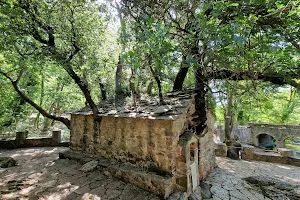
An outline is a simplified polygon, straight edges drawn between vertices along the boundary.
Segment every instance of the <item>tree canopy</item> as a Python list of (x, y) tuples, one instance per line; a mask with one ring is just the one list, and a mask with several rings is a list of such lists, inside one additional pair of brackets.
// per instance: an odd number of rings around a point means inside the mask
[[(199, 135), (205, 133), (207, 109), (215, 109), (223, 114), (230, 95), (234, 102), (235, 116), (240, 123), (246, 123), (253, 120), (260, 121), (257, 117), (264, 111), (264, 119), (277, 123), (297, 123), (292, 116), (298, 112), (300, 80), (300, 64), (299, 60), (300, 44), (300, 1), (251, 0), (243, 1), (192, 1), (181, 0), (140, 1), (124, 0), (120, 1), (66, 0), (43, 1), (29, 0), (0, 0), (0, 7), (0, 58), (1, 108), (0, 125), (10, 126), (14, 119), (27, 117), (32, 110), (24, 103), (27, 102), (47, 118), (60, 121), (69, 127), (71, 122), (60, 114), (78, 109), (86, 104), (92, 109), (95, 120), (100, 120), (97, 102), (112, 99), (118, 100), (120, 94), (134, 97), (143, 92), (159, 95), (160, 103), (164, 104), (163, 95), (166, 91), (194, 88), (196, 93), (196, 110), (198, 117), (194, 132)], [(254, 112), (253, 107), (260, 107), (260, 111)]]

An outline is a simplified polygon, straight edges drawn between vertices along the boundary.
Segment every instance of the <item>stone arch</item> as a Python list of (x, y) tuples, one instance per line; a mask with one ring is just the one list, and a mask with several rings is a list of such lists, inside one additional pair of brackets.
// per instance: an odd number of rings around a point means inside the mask
[(257, 146), (267, 149), (271, 150), (276, 146), (277, 138), (273, 138), (275, 137), (271, 135), (273, 134), (261, 133), (261, 134), (257, 134), (256, 138), (257, 142), (257, 143), (256, 147)]
[(298, 125), (288, 125), (260, 124), (249, 124), (251, 129), (251, 136), (252, 144), (255, 146), (259, 146), (258, 135), (263, 134), (267, 134), (273, 137), (276, 141), (277, 148), (278, 147), (283, 147), (284, 145), (284, 141), (287, 137), (300, 136), (300, 126)]

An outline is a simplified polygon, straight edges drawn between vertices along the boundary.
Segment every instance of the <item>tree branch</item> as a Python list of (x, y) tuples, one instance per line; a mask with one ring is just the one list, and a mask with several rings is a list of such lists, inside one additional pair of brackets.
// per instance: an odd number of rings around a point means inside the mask
[[(30, 22), (33, 30), (30, 34), (39, 42), (45, 45), (49, 52), (51, 57), (59, 63), (60, 63), (65, 70), (74, 81), (79, 86), (92, 110), (95, 119), (99, 119), (99, 113), (98, 108), (92, 98), (89, 90), (86, 84), (82, 81), (80, 77), (74, 70), (71, 65), (71, 61), (73, 58), (81, 49), (76, 41), (77, 37), (75, 28), (74, 23), (74, 10), (71, 9), (71, 17), (69, 20), (71, 26), (71, 30), (72, 34), (71, 43), (73, 48), (70, 51), (67, 56), (58, 52), (55, 43), (55, 39), (54, 30), (51, 26), (46, 24), (41, 20), (37, 14), (37, 9), (35, 6), (32, 10), (28, 2), (24, 2), (21, 0), (19, 0), (20, 8), (24, 10), (29, 16), (32, 22)], [(37, 26), (42, 30), (48, 35), (48, 40), (43, 39), (39, 32)]]
[(229, 70), (225, 69), (223, 70), (219, 70), (207, 73), (206, 75), (207, 79), (219, 79), (236, 80), (234, 81), (243, 80), (258, 80), (266, 82), (270, 82), (277, 85), (287, 85), (285, 84), (291, 85), (296, 88), (300, 88), (300, 83), (298, 83), (294, 80), (292, 79), (298, 79), (300, 78), (299, 73), (296, 72), (283, 75), (278, 73), (264, 73), (248, 71), (240, 72), (236, 72)]
[(86, 100), (90, 106), (92, 110), (94, 118), (96, 119), (99, 118), (99, 111), (97, 106), (93, 100), (90, 94), (90, 92), (87, 86), (76, 73), (70, 65), (71, 64), (66, 63), (62, 65), (65, 70), (66, 70), (69, 75), (75, 82), (79, 87), (83, 93), (85, 97)]
[(70, 120), (66, 118), (62, 117), (59, 117), (52, 115), (46, 111), (29, 98), (26, 94), (21, 91), (18, 85), (18, 81), (19, 81), (23, 73), (23, 70), (21, 70), (16, 81), (15, 81), (6, 73), (0, 70), (0, 74), (1, 74), (9, 80), (13, 86), (15, 90), (18, 94), (24, 101), (28, 103), (41, 113), (43, 116), (48, 118), (51, 119), (62, 122), (64, 124), (70, 129)]

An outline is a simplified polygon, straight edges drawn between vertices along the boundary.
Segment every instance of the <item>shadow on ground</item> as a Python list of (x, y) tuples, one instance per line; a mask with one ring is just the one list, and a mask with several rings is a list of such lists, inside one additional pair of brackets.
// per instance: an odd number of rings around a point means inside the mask
[(107, 200), (111, 199), (128, 200), (150, 200), (160, 199), (153, 194), (139, 188), (111, 177), (111, 176), (100, 171), (97, 171), (86, 173), (79, 171), (82, 165), (74, 161), (66, 159), (58, 159), (58, 152), (68, 149), (59, 147), (59, 148), (48, 147), (46, 148), (40, 148), (18, 149), (6, 151), (0, 149), (0, 156), (9, 156), (17, 160), (19, 166), (4, 169), (0, 168), (0, 200), (13, 199), (28, 199), (33, 200), (37, 199), (44, 200), (52, 200), (68, 199), (72, 200), (81, 199), (95, 199)]

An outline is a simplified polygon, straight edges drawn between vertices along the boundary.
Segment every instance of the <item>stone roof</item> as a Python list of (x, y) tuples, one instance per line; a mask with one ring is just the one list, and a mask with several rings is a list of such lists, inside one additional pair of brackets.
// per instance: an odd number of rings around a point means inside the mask
[[(99, 111), (101, 116), (129, 117), (138, 118), (168, 119), (172, 120), (176, 119), (179, 115), (183, 114), (186, 108), (190, 105), (194, 95), (194, 91), (191, 90), (184, 91), (172, 92), (164, 94), (164, 104), (160, 106), (159, 101), (157, 96), (141, 95), (141, 100), (138, 102), (136, 107), (132, 106), (131, 98), (127, 98), (127, 101), (121, 106), (113, 104), (114, 103), (101, 102), (98, 106)], [(70, 113), (76, 115), (88, 115), (92, 114), (90, 107), (85, 107), (77, 111)]]

